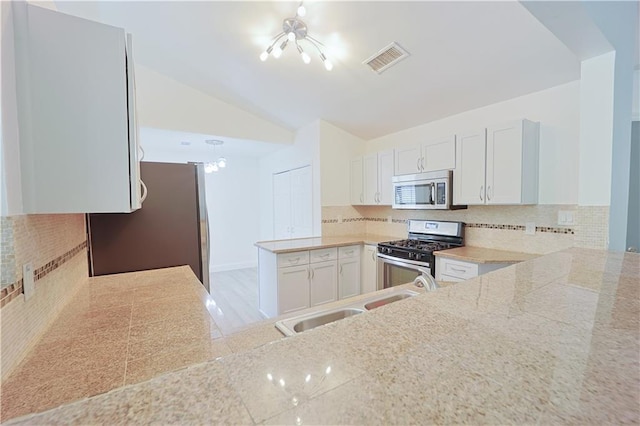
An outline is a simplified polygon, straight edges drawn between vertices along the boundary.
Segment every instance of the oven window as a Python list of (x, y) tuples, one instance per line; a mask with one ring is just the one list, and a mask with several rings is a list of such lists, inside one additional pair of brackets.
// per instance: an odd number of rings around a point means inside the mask
[(385, 269), (384, 273), (385, 277), (385, 287), (389, 287), (396, 286), (409, 283), (414, 281), (414, 279), (423, 274), (415, 269), (393, 265), (386, 263), (384, 265)]
[(410, 185), (399, 185), (395, 187), (395, 204), (400, 205), (412, 205), (431, 204), (430, 200), (432, 199), (431, 194), (432, 184), (412, 184)]

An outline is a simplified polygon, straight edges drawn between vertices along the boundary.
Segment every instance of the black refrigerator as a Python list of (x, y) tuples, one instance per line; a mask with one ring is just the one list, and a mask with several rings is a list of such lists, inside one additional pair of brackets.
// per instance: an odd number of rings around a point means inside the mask
[(187, 164), (140, 162), (140, 175), (147, 188), (147, 195), (140, 209), (132, 213), (87, 214), (87, 224), (89, 251), (90, 275), (95, 276), (176, 266), (189, 265), (209, 293), (209, 231), (205, 192), (204, 168), (202, 164), (191, 163)]

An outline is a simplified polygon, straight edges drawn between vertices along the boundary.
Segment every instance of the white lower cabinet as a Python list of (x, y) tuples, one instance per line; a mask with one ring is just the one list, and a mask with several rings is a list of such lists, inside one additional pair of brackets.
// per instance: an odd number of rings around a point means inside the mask
[(310, 305), (315, 306), (335, 301), (337, 300), (337, 289), (338, 285), (337, 266), (337, 262), (334, 260), (317, 263), (310, 265)]
[(360, 245), (354, 246), (340, 247), (338, 255), (338, 287), (339, 299), (344, 299), (350, 297), (355, 296), (360, 294)]
[(361, 245), (355, 245), (337, 248), (327, 248), (312, 250), (277, 254), (264, 249), (259, 249), (258, 257), (259, 261), (258, 271), (259, 283), (259, 308), (262, 314), (269, 318), (310, 307), (317, 306), (360, 294), (361, 284), (360, 278), (361, 268)]
[(364, 247), (361, 258), (361, 293), (363, 294), (375, 291), (377, 290), (377, 245), (372, 245), (366, 244)]
[(309, 265), (304, 266), (284, 267), (278, 269), (278, 313), (283, 314), (309, 307), (309, 296), (310, 292), (309, 285)]
[(436, 256), (436, 281), (457, 282), (461, 282), (498, 269), (511, 265), (511, 263), (477, 263), (451, 259), (438, 256)]

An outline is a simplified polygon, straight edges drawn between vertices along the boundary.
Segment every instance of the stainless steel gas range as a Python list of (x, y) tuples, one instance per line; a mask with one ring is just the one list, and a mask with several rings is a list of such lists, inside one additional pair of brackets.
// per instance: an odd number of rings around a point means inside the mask
[(412, 282), (419, 276), (425, 276), (435, 277), (435, 257), (432, 253), (435, 251), (464, 246), (464, 222), (419, 220), (408, 220), (408, 239), (378, 243), (378, 289), (382, 289)]

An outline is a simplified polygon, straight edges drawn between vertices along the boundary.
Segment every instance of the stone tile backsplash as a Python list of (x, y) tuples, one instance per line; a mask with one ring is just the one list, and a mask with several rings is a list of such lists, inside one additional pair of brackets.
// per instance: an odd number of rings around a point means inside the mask
[[(564, 205), (535, 205), (533, 206), (471, 206), (467, 209), (446, 211), (430, 210), (394, 210), (389, 207), (371, 206), (352, 206), (322, 207), (322, 233), (326, 236), (369, 233), (399, 238), (407, 238), (407, 219), (424, 219), (462, 221), (466, 224), (465, 236), (467, 245), (544, 254), (575, 246), (590, 248), (606, 248), (608, 229), (608, 207)], [(567, 226), (557, 226), (558, 213), (560, 210), (573, 212), (575, 225)], [(534, 223), (536, 228), (535, 235), (528, 235), (523, 232), (527, 223)]]
[[(2, 271), (0, 284), (0, 325), (2, 333), (1, 346), (1, 379), (7, 377), (37, 340), (51, 322), (86, 280), (88, 276), (87, 245), (84, 214), (53, 214), (51, 215), (27, 215), (2, 217), (0, 223), (2, 227), (1, 236), (2, 251), (1, 262)], [(26, 300), (23, 293), (23, 283), (22, 266), (30, 262), (34, 271), (35, 290), (31, 298)]]

